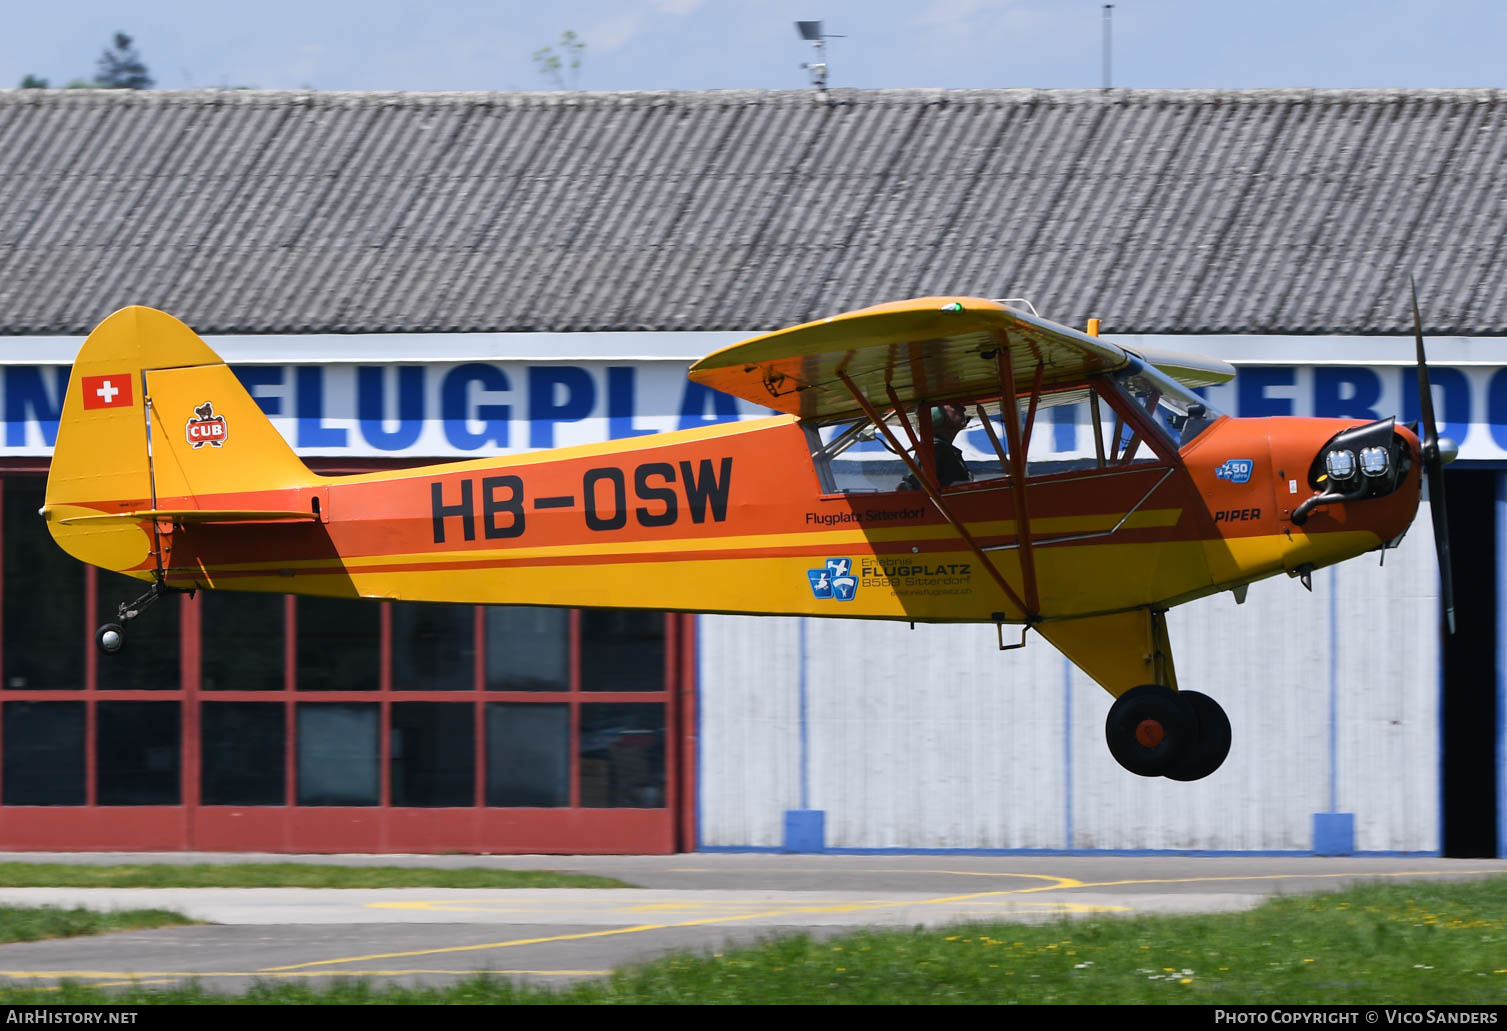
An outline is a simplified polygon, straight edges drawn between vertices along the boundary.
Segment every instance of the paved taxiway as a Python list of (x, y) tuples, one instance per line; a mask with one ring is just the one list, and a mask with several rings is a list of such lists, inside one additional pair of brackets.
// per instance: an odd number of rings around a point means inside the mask
[(535, 984), (564, 985), (677, 950), (705, 951), (797, 932), (825, 936), (858, 926), (937, 926), (969, 920), (1042, 920), (1065, 916), (1239, 910), (1275, 893), (1327, 890), (1360, 881), (1476, 877), (1507, 874), (1507, 861), (1422, 858), (879, 855), (853, 856), (698, 854), (657, 857), (283, 856), (214, 854), (56, 855), (0, 854), (0, 860), (189, 863), (250, 861), (543, 869), (613, 876), (638, 887), (630, 890), (362, 889), (0, 889), (0, 904), (175, 909), (207, 924), (84, 938), (0, 945), (0, 985), (55, 984), (62, 979), (98, 984), (172, 984), (192, 979), (213, 990), (240, 992), (256, 981), (293, 980), (322, 982), (333, 976), (436, 985), (486, 970)]

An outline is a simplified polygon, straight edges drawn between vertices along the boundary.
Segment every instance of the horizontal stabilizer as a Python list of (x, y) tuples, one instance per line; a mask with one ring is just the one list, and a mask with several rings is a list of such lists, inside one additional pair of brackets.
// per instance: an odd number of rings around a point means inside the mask
[(98, 513), (82, 515), (70, 515), (54, 519), (54, 509), (44, 508), (40, 512), (46, 520), (65, 526), (89, 522), (115, 521), (132, 522), (160, 519), (182, 524), (283, 522), (292, 520), (305, 521), (319, 521), (321, 517), (317, 511), (249, 510), (150, 509), (116, 513)]

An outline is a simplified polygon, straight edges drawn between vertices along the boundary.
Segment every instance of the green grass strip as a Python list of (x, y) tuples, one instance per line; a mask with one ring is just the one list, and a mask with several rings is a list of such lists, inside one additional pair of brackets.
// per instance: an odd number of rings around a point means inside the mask
[(1062, 920), (1047, 924), (977, 923), (941, 930), (866, 930), (825, 940), (796, 937), (710, 955), (676, 955), (556, 992), (516, 987), (503, 978), (475, 978), (444, 988), (389, 987), (360, 981), (324, 983), (266, 981), (245, 995), (219, 994), (210, 982), (174, 990), (138, 988), (119, 993), (70, 984), (61, 991), (0, 991), (0, 1003), (230, 1003), (315, 1004), (392, 1003), (891, 1004), (980, 1003), (1395, 1004), (1502, 1003), (1507, 997), (1507, 877), (1479, 881), (1389, 883), (1318, 895), (1277, 897), (1247, 913)]
[(253, 887), (361, 888), (430, 887), (507, 889), (512, 888), (625, 888), (633, 886), (614, 879), (589, 875), (482, 868), (449, 869), (393, 866), (344, 866), (286, 863), (87, 865), (89, 864), (0, 863), (0, 887), (125, 887), (158, 888), (204, 887), (248, 888)]
[(179, 913), (155, 909), (100, 912), (79, 908), (0, 906), (0, 942), (11, 943), (91, 935), (138, 929), (191, 924), (196, 922)]

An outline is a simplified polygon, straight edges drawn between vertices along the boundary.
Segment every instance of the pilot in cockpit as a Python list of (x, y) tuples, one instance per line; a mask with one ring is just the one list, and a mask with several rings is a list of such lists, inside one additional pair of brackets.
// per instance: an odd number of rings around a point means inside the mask
[[(932, 408), (931, 415), (933, 446), (937, 476), (940, 486), (945, 487), (954, 483), (969, 481), (972, 477), (960, 450), (953, 442), (957, 435), (967, 424), (970, 418), (966, 405), (959, 403), (947, 403)], [(901, 490), (919, 490), (920, 486), (913, 475), (907, 475), (897, 487)]]

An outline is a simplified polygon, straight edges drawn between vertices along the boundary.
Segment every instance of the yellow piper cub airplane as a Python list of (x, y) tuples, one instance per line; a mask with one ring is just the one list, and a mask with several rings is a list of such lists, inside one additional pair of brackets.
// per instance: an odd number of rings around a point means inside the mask
[[(55, 541), (77, 559), (151, 584), (96, 635), (107, 654), (123, 646), (125, 625), (165, 592), (216, 589), (439, 602), (609, 607), (1022, 625), (1046, 638), (1114, 696), (1105, 728), (1111, 754), (1132, 773), (1191, 781), (1215, 771), (1230, 748), (1230, 723), (1213, 699), (1178, 687), (1163, 614), (1169, 607), (1280, 573), (1296, 575), (1395, 543), (1415, 518), (1424, 468), (1441, 500), (1441, 459), (1419, 333), (1423, 439), (1393, 421), (1225, 417), (1193, 390), (1234, 376), (1223, 361), (1130, 349), (1041, 319), (1026, 306), (967, 297), (928, 297), (872, 307), (754, 338), (698, 361), (691, 379), (780, 412), (767, 418), (544, 452), (341, 476), (316, 475), (304, 465), (220, 358), (182, 322), (145, 306), (114, 312), (86, 339), (70, 375), (42, 512)], [(975, 457), (967, 463), (952, 439), (972, 419)]]

